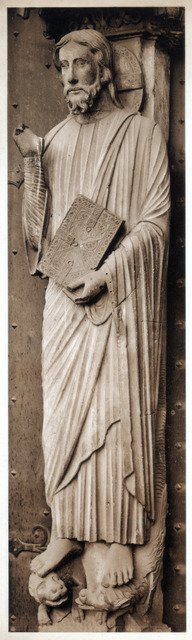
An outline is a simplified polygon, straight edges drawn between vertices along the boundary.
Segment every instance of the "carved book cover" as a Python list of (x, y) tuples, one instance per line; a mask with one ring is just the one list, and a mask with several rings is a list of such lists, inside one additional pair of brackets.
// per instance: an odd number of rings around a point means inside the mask
[[(82, 195), (78, 195), (75, 199), (66, 216), (57, 231), (47, 251), (41, 260), (38, 266), (39, 270), (45, 275), (51, 277), (64, 288), (71, 285), (76, 279), (84, 276), (89, 270), (98, 268), (101, 264), (105, 257), (116, 244), (118, 240), (123, 234), (124, 221), (120, 219), (115, 215), (111, 213), (101, 205), (92, 201)], [(73, 298), (73, 295), (67, 291), (68, 295)]]

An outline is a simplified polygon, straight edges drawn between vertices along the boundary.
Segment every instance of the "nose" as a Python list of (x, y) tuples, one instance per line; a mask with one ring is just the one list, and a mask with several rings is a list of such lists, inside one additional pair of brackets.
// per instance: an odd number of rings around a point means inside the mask
[(77, 84), (78, 80), (75, 73), (74, 66), (75, 65), (71, 64), (68, 69), (67, 79), (69, 84), (73, 85)]

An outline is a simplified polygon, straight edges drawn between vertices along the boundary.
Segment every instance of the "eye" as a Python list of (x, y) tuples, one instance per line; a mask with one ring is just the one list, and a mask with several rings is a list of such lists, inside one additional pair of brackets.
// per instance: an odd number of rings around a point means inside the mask
[(88, 61), (84, 59), (78, 59), (76, 62), (77, 66), (80, 67), (86, 66), (88, 63)]
[(69, 64), (68, 66), (68, 62), (63, 60), (61, 63), (61, 67), (63, 71), (64, 68), (64, 70), (68, 68)]

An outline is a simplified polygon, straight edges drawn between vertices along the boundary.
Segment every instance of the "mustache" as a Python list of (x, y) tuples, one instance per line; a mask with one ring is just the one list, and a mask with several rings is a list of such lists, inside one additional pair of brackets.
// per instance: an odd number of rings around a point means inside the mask
[(82, 92), (86, 94), (86, 96), (89, 92), (88, 90), (83, 87), (71, 87), (67, 88), (68, 87), (64, 88), (64, 93), (66, 96), (70, 94), (71, 92), (73, 93), (77, 93), (81, 91)]

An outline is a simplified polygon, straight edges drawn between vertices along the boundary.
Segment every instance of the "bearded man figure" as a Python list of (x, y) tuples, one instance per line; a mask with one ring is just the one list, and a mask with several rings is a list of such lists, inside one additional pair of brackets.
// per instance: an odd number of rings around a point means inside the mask
[[(165, 424), (165, 296), (169, 211), (169, 181), (166, 148), (159, 126), (140, 114), (128, 111), (120, 105), (112, 75), (112, 56), (109, 44), (101, 34), (92, 30), (70, 32), (58, 42), (55, 49), (55, 64), (61, 72), (65, 98), (70, 112), (69, 116), (46, 135), (43, 141), (23, 125), (15, 131), (15, 140), (24, 157), (25, 171), (25, 187), (23, 209), (23, 225), (30, 272), (38, 273), (38, 263), (77, 195), (81, 194), (100, 204), (126, 222), (126, 234), (117, 249), (113, 250), (99, 269), (89, 272), (83, 280), (71, 284), (71, 288), (77, 288), (76, 302), (70, 299), (58, 284), (49, 278), (44, 311), (42, 354), (42, 378), (44, 411), (43, 440), (46, 498), (52, 514), (51, 540), (46, 550), (31, 562), (31, 570), (43, 577), (71, 554), (83, 551), (83, 544), (104, 543), (105, 555), (98, 579), (102, 588), (125, 584), (133, 579), (135, 550), (148, 544), (157, 516), (157, 503), (165, 488), (164, 430)], [(78, 300), (78, 286), (84, 284), (84, 288)]]

